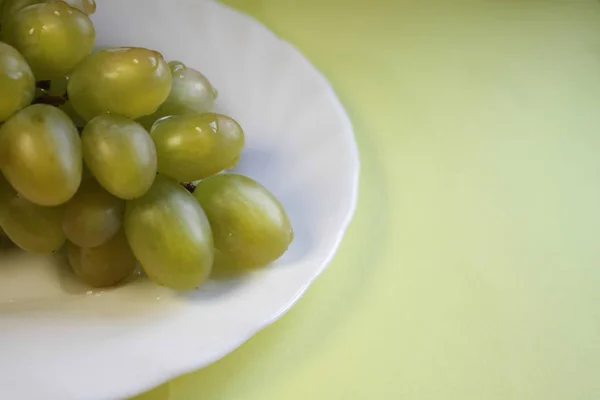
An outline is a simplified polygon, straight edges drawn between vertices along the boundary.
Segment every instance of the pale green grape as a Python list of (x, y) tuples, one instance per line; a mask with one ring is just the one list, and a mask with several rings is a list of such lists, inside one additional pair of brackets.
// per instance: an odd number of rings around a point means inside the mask
[(150, 278), (158, 284), (177, 290), (188, 290), (198, 287), (209, 276), (213, 261), (213, 242), (210, 227), (203, 210), (191, 194), (174, 181), (158, 175), (152, 187), (147, 194), (139, 199), (127, 202), (124, 222), (125, 232), (135, 255)]
[(35, 80), (32, 72), (28, 64), (19, 52), (11, 46), (0, 41), (0, 123), (6, 120), (14, 113), (30, 104), (34, 98), (35, 90)]
[(67, 202), (75, 193), (80, 185), (82, 173), (82, 155), (80, 138), (74, 125), (65, 113), (49, 105), (38, 104), (27, 107), (16, 114), (5, 123), (0, 130), (0, 170), (15, 189), (30, 201), (43, 206), (54, 206)]
[(70, 77), (68, 85), (68, 92), (69, 98), (79, 115), (88, 120), (106, 112), (117, 114), (134, 119), (154, 113), (167, 97), (170, 91), (172, 79), (168, 65), (160, 53), (151, 50), (140, 48), (116, 48), (99, 51), (87, 58), (75, 69)]
[(158, 158), (158, 172), (180, 181), (193, 181), (202, 179), (215, 174), (234, 165), (239, 157), (244, 145), (244, 134), (238, 123), (229, 117), (220, 114), (206, 113), (204, 114), (191, 114), (168, 117), (157, 122), (151, 131), (151, 135), (156, 147)]
[(2, 219), (8, 209), (8, 203), (16, 193), (12, 187), (0, 172), (0, 227), (1, 225)]
[(65, 2), (82, 12), (88, 15), (94, 14), (96, 10), (96, 5), (95, 0), (62, 0)]
[(63, 96), (66, 94), (67, 90), (67, 85), (68, 81), (66, 77), (62, 77), (50, 81), (50, 87), (47, 93), (51, 96)]
[(124, 209), (124, 202), (110, 194), (93, 179), (88, 179), (82, 183), (77, 193), (66, 205), (63, 223), (63, 229), (69, 241), (80, 247), (96, 247), (102, 245), (118, 232), (121, 227), (122, 216)]
[(151, 128), (155, 121), (166, 116), (207, 112), (212, 109), (217, 93), (217, 92), (205, 76), (198, 71), (188, 67), (184, 64), (178, 61), (171, 61), (169, 65), (173, 79), (170, 93), (168, 97), (155, 113), (147, 117), (143, 117), (140, 121), (147, 129)]
[(132, 275), (137, 265), (137, 261), (123, 232), (121, 230), (105, 243), (97, 247), (91, 248), (82, 248), (70, 242), (68, 243), (67, 250), (68, 259), (76, 275), (86, 283), (94, 287), (107, 287), (115, 285)]
[(49, 80), (64, 77), (78, 64), (89, 55), (94, 46), (95, 32), (93, 24), (87, 16), (62, 1), (52, 0), (46, 2), (29, 6), (20, 10), (13, 15), (3, 28), (2, 36), (3, 40), (12, 45), (21, 52), (30, 65), (37, 80)]
[(47, 0), (6, 0), (1, 6), (1, 14), (0, 23), (5, 26), (14, 16), (17, 12), (26, 7), (31, 5), (43, 3)]
[(66, 239), (61, 227), (64, 208), (63, 206), (55, 207), (45, 207), (37, 205), (27, 200), (15, 192), (13, 192), (9, 199), (5, 201), (5, 209), (0, 218), (0, 225), (8, 237), (19, 247), (29, 252), (43, 254), (55, 252), (61, 248)]
[(11, 186), (5, 179), (0, 172), (0, 250), (7, 244), (6, 235), (1, 227), (4, 216), (8, 210), (8, 203), (12, 197), (15, 193)]
[(202, 181), (197, 185), (194, 195), (205, 211), (212, 228), (216, 250), (215, 255), (215, 268), (247, 269), (264, 266), (280, 258), (288, 248), (293, 239), (293, 231), (288, 217), (282, 205), (267, 189), (250, 178), (235, 174), (220, 174)]
[(83, 127), (85, 126), (87, 122), (76, 112), (71, 102), (67, 101), (58, 107), (64, 112), (64, 113), (68, 115), (69, 117), (77, 127)]
[(92, 174), (104, 188), (117, 197), (128, 200), (140, 197), (150, 188), (156, 175), (157, 167), (156, 150), (153, 142), (147, 131), (140, 125), (135, 122), (124, 117), (108, 114), (104, 114), (93, 119), (85, 128), (82, 133), (83, 155), (86, 164)]

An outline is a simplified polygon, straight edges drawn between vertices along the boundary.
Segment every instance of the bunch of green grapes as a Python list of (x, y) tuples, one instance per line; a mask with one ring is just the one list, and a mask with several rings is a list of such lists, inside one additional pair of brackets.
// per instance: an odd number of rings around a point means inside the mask
[(236, 166), (241, 156), (246, 137), (240, 124), (229, 116), (211, 112), (218, 92), (204, 75), (178, 61), (167, 62), (158, 51), (133, 47), (111, 48), (93, 52), (96, 31), (89, 16), (97, 10), (94, 0), (0, 0), (0, 237), (8, 237), (15, 245), (28, 252), (44, 254), (62, 251), (77, 276), (92, 287), (117, 285), (133, 275), (139, 264), (153, 282), (177, 290), (197, 289), (211, 274), (241, 273), (268, 265), (285, 254), (294, 237), (289, 218), (281, 204), (265, 187), (245, 176), (224, 172)]

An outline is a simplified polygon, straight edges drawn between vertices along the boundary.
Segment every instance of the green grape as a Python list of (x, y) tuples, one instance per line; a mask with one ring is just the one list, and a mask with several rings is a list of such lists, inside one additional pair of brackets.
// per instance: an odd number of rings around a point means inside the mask
[(170, 91), (172, 79), (168, 65), (160, 53), (151, 50), (140, 48), (115, 48), (100, 51), (85, 59), (71, 74), (68, 85), (68, 95), (77, 112), (86, 120), (90, 120), (96, 116), (108, 112), (121, 115), (133, 119), (154, 113), (167, 97)]
[(48, 80), (65, 77), (78, 64), (91, 53), (95, 39), (95, 32), (93, 24), (87, 16), (62, 1), (50, 0), (43, 3), (31, 5), (16, 12), (3, 27), (2, 38), (21, 52), (30, 65), (37, 80)]
[(87, 122), (80, 116), (77, 113), (74, 108), (71, 102), (70, 101), (66, 101), (66, 102), (59, 106), (59, 109), (69, 116), (69, 117), (75, 125), (77, 127), (83, 127), (85, 126)]
[(47, 0), (6, 0), (2, 5), (1, 12), (2, 10), (2, 15), (0, 19), (0, 23), (5, 26), (14, 16), (18, 12), (24, 8), (31, 5), (43, 3)]
[(96, 10), (96, 5), (95, 0), (62, 0), (71, 6), (88, 15), (94, 14)]
[(63, 96), (65, 95), (67, 91), (67, 86), (68, 80), (66, 77), (62, 77), (50, 81), (50, 87), (47, 93), (51, 96)]
[(213, 261), (213, 242), (210, 226), (202, 209), (194, 197), (176, 182), (158, 175), (154, 184), (147, 194), (139, 199), (127, 202), (124, 222), (125, 232), (135, 255), (148, 275), (155, 283), (177, 290), (188, 290), (198, 287), (209, 276)]
[(2, 219), (8, 209), (8, 204), (11, 199), (16, 193), (12, 187), (0, 172), (0, 224), (1, 226)]
[(104, 189), (93, 179), (89, 179), (83, 182), (76, 195), (66, 205), (63, 223), (63, 229), (69, 241), (80, 247), (96, 247), (102, 245), (117, 233), (121, 227), (122, 216), (124, 209), (124, 202), (113, 196)]
[(156, 147), (158, 158), (158, 172), (180, 181), (193, 181), (202, 179), (215, 174), (235, 164), (244, 146), (244, 133), (238, 123), (229, 117), (219, 114), (208, 113), (204, 114), (191, 114), (168, 117), (157, 122), (151, 131), (151, 135)]
[(35, 81), (34, 76), (29, 66), (25, 60), (17, 50), (7, 44), (0, 42), (0, 123), (6, 120), (14, 113), (30, 104), (34, 98), (35, 90)]
[(139, 121), (149, 130), (157, 120), (166, 116), (194, 113), (201, 113), (210, 111), (213, 106), (217, 92), (205, 76), (195, 69), (189, 68), (184, 64), (178, 61), (171, 61), (169, 65), (173, 79), (170, 93), (168, 97), (155, 113), (143, 118)]
[(83, 154), (85, 162), (92, 174), (104, 188), (117, 197), (128, 200), (140, 197), (150, 188), (156, 175), (157, 167), (156, 149), (151, 137), (143, 127), (135, 122), (124, 117), (109, 114), (105, 114), (92, 119), (82, 132)]
[(45, 207), (34, 204), (13, 191), (12, 195), (6, 201), (4, 205), (6, 207), (0, 218), (0, 225), (8, 237), (19, 247), (29, 252), (43, 254), (52, 253), (60, 249), (64, 243), (66, 239), (61, 227), (64, 208), (63, 206), (55, 207)]
[(215, 268), (236, 269), (249, 269), (264, 266), (280, 258), (288, 248), (293, 239), (293, 231), (288, 217), (284, 209), (277, 199), (264, 187), (250, 178), (235, 174), (220, 174), (202, 181), (197, 185), (194, 195), (204, 209), (212, 227), (216, 249), (215, 256)]
[(76, 192), (80, 184), (82, 175), (82, 156), (81, 143), (77, 130), (66, 114), (53, 106), (38, 104), (23, 109), (7, 121), (0, 130), (0, 170), (15, 189), (30, 201), (43, 206), (54, 206), (67, 202)]
[(97, 247), (89, 248), (83, 248), (69, 242), (67, 246), (67, 255), (71, 266), (78, 277), (86, 283), (91, 286), (100, 288), (113, 286), (121, 282), (125, 279), (132, 275), (137, 266), (137, 261), (122, 230), (105, 243)]

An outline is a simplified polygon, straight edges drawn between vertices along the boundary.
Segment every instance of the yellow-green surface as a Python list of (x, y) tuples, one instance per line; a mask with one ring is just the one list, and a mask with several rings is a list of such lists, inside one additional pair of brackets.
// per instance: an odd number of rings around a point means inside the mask
[(353, 120), (362, 160), (360, 199), (356, 217), (334, 262), (292, 311), (232, 354), (208, 368), (177, 379), (171, 386), (171, 400), (303, 400), (307, 399), (524, 400), (595, 400), (600, 398), (600, 3), (593, 1), (483, 1), (434, 3), (421, 1), (228, 0), (230, 4), (252, 14), (295, 45), (329, 78)]

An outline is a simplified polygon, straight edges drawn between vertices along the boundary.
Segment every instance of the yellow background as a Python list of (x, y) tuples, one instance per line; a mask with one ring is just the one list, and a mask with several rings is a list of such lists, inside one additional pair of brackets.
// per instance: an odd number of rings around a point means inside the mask
[(505, 0), (501, 1), (277, 0), (227, 0), (229, 4), (258, 18), (282, 37), (292, 42), (330, 79), (353, 121), (362, 161), (360, 197), (357, 214), (335, 260), (288, 315), (250, 340), (246, 345), (210, 367), (175, 380), (171, 387), (172, 400), (416, 399), (420, 400), (477, 399), (596, 400), (600, 398), (600, 8), (598, 1)]

